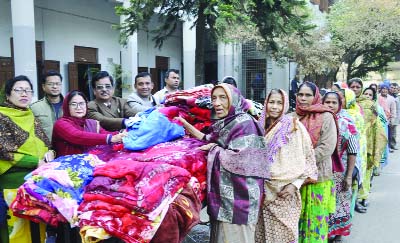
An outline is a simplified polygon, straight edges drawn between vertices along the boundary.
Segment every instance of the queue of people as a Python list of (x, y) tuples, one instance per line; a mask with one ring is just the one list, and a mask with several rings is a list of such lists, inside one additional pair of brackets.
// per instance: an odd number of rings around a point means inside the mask
[[(329, 242), (340, 243), (351, 231), (351, 222), (355, 211), (366, 214), (372, 177), (378, 175), (381, 167), (387, 163), (387, 153), (396, 149), (396, 126), (399, 122), (398, 109), (400, 103), (397, 85), (389, 86), (385, 83), (380, 86), (380, 96), (374, 87), (363, 89), (362, 79), (352, 79), (345, 83), (335, 83), (330, 91), (320, 96), (319, 88), (311, 82), (304, 82), (299, 86), (295, 96), (296, 107), (294, 112), (289, 113), (289, 98), (285, 91), (273, 88), (267, 96), (260, 117), (251, 112), (252, 104), (242, 96), (233, 77), (228, 77), (210, 90), (211, 112), (211, 126), (206, 130), (200, 130), (179, 115), (174, 119), (186, 129), (187, 134), (201, 141), (203, 145), (197, 148), (207, 153), (206, 194), (206, 204), (211, 223), (210, 242)], [(8, 81), (5, 88), (7, 101), (0, 106), (0, 152), (0, 242), (29, 242), (31, 238), (40, 242), (43, 238), (43, 227), (25, 221), (24, 228), (13, 228), (14, 224), (22, 224), (23, 219), (14, 217), (11, 222), (6, 215), (7, 207), (15, 196), (17, 188), (24, 183), (24, 177), (35, 168), (60, 156), (86, 153), (92, 146), (122, 143), (127, 134), (124, 129), (130, 126), (135, 115), (152, 107), (164, 106), (165, 97), (177, 91), (179, 84), (179, 71), (170, 69), (166, 74), (166, 87), (152, 96), (153, 84), (150, 73), (139, 73), (134, 80), (135, 92), (130, 95), (127, 100), (113, 96), (114, 80), (105, 70), (94, 76), (91, 84), (96, 98), (89, 102), (82, 92), (75, 90), (62, 97), (61, 92), (62, 76), (54, 72), (45, 75), (42, 86), (46, 97), (29, 107), (33, 92), (32, 85), (28, 77), (19, 76)], [(166, 214), (170, 221), (179, 220), (175, 213), (171, 207)], [(162, 224), (159, 230), (166, 230), (175, 223), (170, 223), (168, 227)], [(152, 242), (165, 237), (158, 238), (157, 233)], [(176, 242), (184, 240), (180, 234)], [(55, 230), (48, 226), (47, 232)]]

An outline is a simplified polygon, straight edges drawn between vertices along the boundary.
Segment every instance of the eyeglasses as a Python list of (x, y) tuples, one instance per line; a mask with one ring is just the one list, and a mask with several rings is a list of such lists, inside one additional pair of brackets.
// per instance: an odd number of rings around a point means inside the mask
[(113, 86), (108, 84), (104, 84), (106, 85), (96, 85), (96, 90), (101, 90), (106, 89), (107, 90), (111, 90)]
[(54, 87), (58, 87), (62, 86), (62, 83), (53, 83), (49, 82), (51, 83), (46, 83), (47, 86)]
[(24, 93), (27, 95), (33, 95), (34, 91), (29, 89), (30, 90), (26, 89), (18, 88), (14, 88), (13, 91), (19, 95), (22, 95)]
[(82, 108), (86, 108), (86, 103), (84, 102), (75, 103), (77, 102), (71, 102), (73, 103), (69, 103), (69, 106), (74, 109), (77, 109), (78, 107)]

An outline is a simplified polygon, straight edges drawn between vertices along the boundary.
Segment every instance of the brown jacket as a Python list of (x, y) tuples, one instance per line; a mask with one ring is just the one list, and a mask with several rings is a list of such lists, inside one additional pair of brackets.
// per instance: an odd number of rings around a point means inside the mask
[(103, 128), (109, 131), (116, 131), (126, 127), (123, 123), (124, 118), (128, 118), (136, 115), (135, 113), (130, 107), (125, 99), (117, 97), (112, 97), (111, 104), (111, 108), (109, 108), (103, 103), (99, 101), (95, 100), (88, 102), (88, 118), (98, 120)]

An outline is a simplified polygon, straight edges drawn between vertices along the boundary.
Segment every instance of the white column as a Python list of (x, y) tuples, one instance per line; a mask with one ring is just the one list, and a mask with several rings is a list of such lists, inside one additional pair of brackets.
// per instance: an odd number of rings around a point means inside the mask
[(191, 29), (190, 29), (193, 25), (193, 21), (188, 20), (183, 22), (182, 31), (183, 31), (182, 35), (183, 39), (183, 75), (184, 89), (188, 89), (194, 87), (195, 85), (195, 62), (196, 40), (196, 31), (195, 27)]
[(33, 100), (37, 100), (38, 94), (37, 74), (36, 59), (35, 34), (34, 9), (34, 0), (11, 0), (12, 25), (13, 35), (13, 47), (14, 59), (15, 75), (27, 75), (32, 82), (35, 93)]
[[(122, 93), (122, 97), (126, 97), (130, 95), (134, 88), (134, 78), (137, 74), (138, 66), (138, 44), (137, 31), (133, 35), (128, 38), (127, 46), (121, 48), (121, 64), (123, 72), (122, 79), (123, 84)], [(123, 7), (130, 7), (130, 0), (123, 0)], [(120, 19), (121, 23), (126, 19), (122, 15)]]
[(218, 80), (222, 80), (226, 76), (233, 76), (237, 82), (238, 87), (242, 92), (245, 88), (245, 84), (241, 80), (241, 45), (237, 43), (228, 43), (218, 42)]

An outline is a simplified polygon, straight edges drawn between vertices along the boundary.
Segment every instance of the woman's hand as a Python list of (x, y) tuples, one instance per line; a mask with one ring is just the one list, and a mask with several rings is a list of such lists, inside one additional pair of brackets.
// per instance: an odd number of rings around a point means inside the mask
[(112, 136), (111, 141), (113, 143), (118, 143), (122, 142), (123, 137), (127, 136), (127, 132), (125, 130), (124, 132), (116, 134)]
[(208, 151), (212, 148), (218, 144), (214, 143), (208, 143), (210, 144), (206, 144), (199, 147), (198, 149), (205, 151)]
[(38, 164), (38, 168), (39, 167), (47, 163), (48, 162), (50, 162), (54, 160), (56, 156), (56, 154), (54, 150), (50, 150), (48, 151), (44, 154), (43, 159), (39, 160)]
[(347, 191), (352, 187), (352, 177), (345, 177), (343, 183), (344, 190)]
[(185, 129), (189, 133), (194, 137), (200, 140), (202, 140), (205, 134), (201, 132), (188, 122), (183, 118), (181, 117), (176, 117), (173, 119), (180, 121)]
[(296, 186), (292, 184), (289, 184), (285, 186), (282, 191), (277, 194), (280, 197), (287, 199), (291, 197), (295, 196), (295, 194), (298, 190)]

